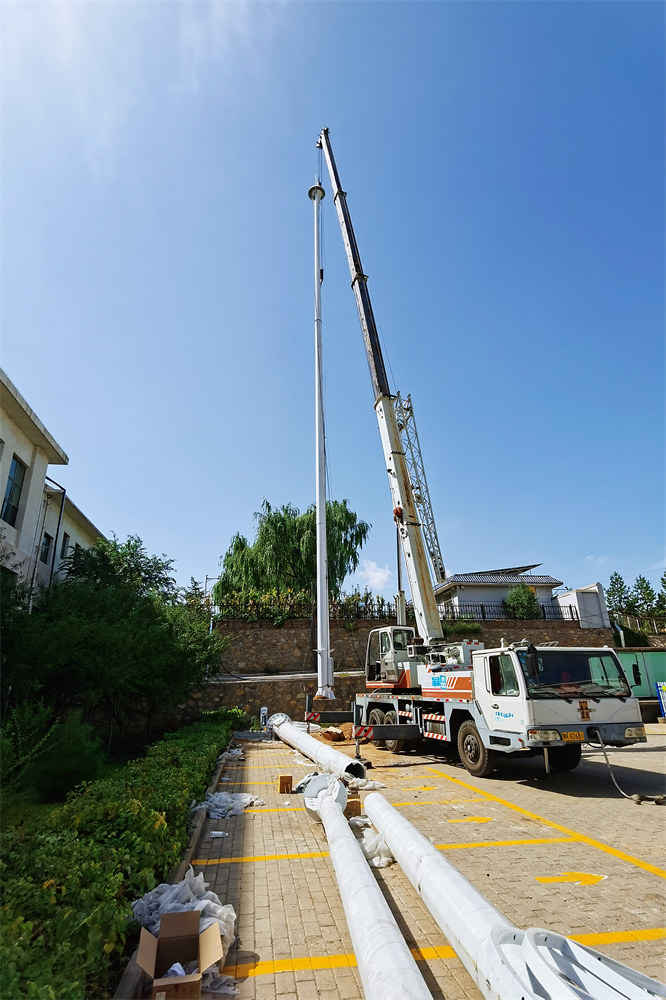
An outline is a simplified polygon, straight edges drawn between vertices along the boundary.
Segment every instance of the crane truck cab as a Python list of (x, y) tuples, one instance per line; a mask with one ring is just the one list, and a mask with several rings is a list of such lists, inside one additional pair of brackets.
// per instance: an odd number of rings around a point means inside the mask
[[(580, 761), (583, 743), (620, 747), (646, 740), (640, 709), (614, 650), (609, 648), (537, 647), (527, 642), (487, 650), (478, 642), (422, 644), (410, 626), (387, 626), (370, 632), (366, 662), (366, 694), (357, 696), (365, 725), (381, 726), (384, 721), (416, 727), (422, 737), (450, 742), (458, 751), (465, 767), (474, 775), (484, 777), (492, 772), (500, 755), (544, 755), (548, 766), (561, 771), (574, 769)], [(405, 743), (397, 738), (385, 742), (389, 749), (402, 748)]]

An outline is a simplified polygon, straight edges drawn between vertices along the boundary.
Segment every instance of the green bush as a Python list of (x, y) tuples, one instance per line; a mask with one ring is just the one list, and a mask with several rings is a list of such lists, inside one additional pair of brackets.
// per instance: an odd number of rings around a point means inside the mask
[(535, 594), (526, 583), (521, 583), (512, 587), (507, 596), (503, 601), (503, 605), (509, 614), (509, 617), (521, 620), (537, 620), (543, 617), (540, 604)]
[(143, 759), (132, 761), (119, 770), (72, 793), (65, 805), (55, 809), (41, 828), (5, 830), (3, 838), (3, 855), (0, 867), (0, 888), (3, 897), (0, 954), (0, 996), (6, 998), (36, 998), (40, 1000), (81, 1000), (110, 995), (113, 957), (122, 954), (132, 916), (130, 904), (165, 878), (177, 862), (186, 841), (192, 800), (201, 798), (211, 776), (219, 751), (227, 744), (231, 732), (246, 721), (240, 709), (211, 714), (153, 745)]
[(45, 802), (61, 802), (68, 792), (81, 782), (94, 780), (102, 774), (106, 766), (106, 757), (99, 739), (95, 736), (91, 727), (82, 721), (80, 713), (74, 713), (64, 722), (51, 729), (47, 752), (31, 761), (23, 772), (22, 783), (27, 791), (34, 791), (38, 799)]

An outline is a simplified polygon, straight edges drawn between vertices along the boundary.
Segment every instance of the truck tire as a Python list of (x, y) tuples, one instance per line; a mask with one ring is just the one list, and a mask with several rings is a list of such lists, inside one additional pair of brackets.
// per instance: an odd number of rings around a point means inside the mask
[[(368, 718), (368, 725), (373, 726), (380, 726), (385, 724), (385, 713), (379, 709), (372, 709)], [(377, 740), (372, 742), (379, 748), (386, 748), (386, 742), (383, 740)]]
[[(404, 745), (404, 740), (395, 739), (393, 740), (386, 740), (385, 743), (386, 748), (391, 752), (396, 754), (402, 752)], [(384, 721), (385, 725), (398, 725), (398, 720), (397, 713), (394, 711), (390, 711), (385, 714)]]
[(479, 777), (486, 777), (494, 770), (496, 761), (496, 752), (485, 747), (479, 735), (476, 725), (471, 720), (467, 720), (460, 726), (457, 743), (461, 761), (470, 774)]
[(549, 748), (548, 754), (549, 764), (550, 768), (555, 771), (562, 772), (570, 771), (577, 767), (581, 760), (582, 751), (582, 747), (580, 743), (573, 743), (562, 747)]

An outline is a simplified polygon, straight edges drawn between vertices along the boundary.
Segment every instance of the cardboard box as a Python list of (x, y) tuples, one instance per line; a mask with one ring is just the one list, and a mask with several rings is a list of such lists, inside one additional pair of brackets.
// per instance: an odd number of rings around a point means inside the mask
[(278, 781), (278, 794), (292, 794), (292, 775), (280, 775)]
[[(155, 1000), (159, 994), (161, 1000), (198, 1000), (201, 995), (201, 981), (203, 972), (223, 958), (223, 948), (218, 923), (199, 933), (200, 911), (187, 911), (162, 914), (158, 938), (142, 927), (136, 962), (153, 980), (151, 998)], [(179, 961), (183, 966), (194, 960), (198, 960), (198, 972), (192, 975), (163, 978), (172, 964)]]

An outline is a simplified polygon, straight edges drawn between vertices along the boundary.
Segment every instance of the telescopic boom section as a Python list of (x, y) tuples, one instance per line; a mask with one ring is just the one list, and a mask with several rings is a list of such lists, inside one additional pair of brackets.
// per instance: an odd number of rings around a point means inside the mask
[(404, 448), (402, 443), (386, 372), (368, 289), (346, 199), (346, 194), (342, 189), (330, 142), (328, 129), (324, 128), (317, 144), (323, 150), (329, 173), (337, 212), (348, 261), (375, 398), (375, 406), (406, 569), (416, 616), (417, 632), (426, 642), (443, 636), (428, 564), (422, 529), (415, 503)]

